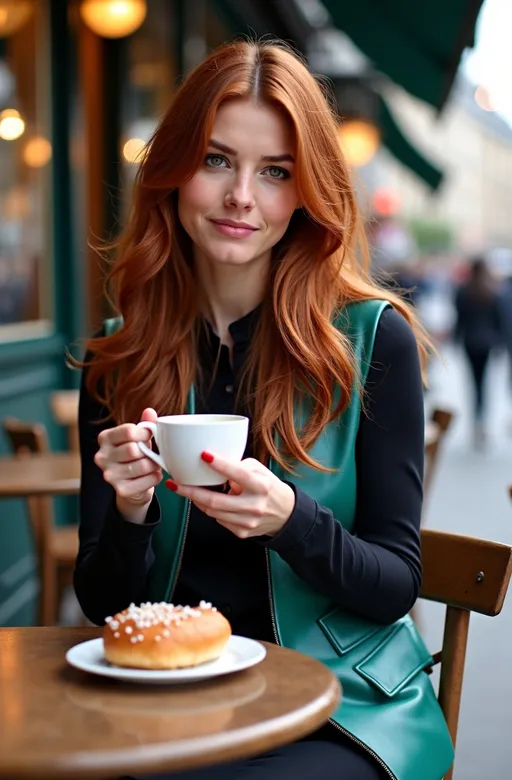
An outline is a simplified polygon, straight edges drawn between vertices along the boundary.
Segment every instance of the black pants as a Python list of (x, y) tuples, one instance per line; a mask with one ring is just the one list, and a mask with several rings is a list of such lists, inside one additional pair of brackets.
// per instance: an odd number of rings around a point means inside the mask
[(490, 355), (490, 350), (474, 350), (467, 348), (466, 351), (471, 370), (474, 385), (475, 397), (474, 409), (475, 419), (479, 421), (482, 419), (485, 409), (485, 377)]
[(129, 780), (382, 780), (388, 777), (373, 758), (350, 741), (332, 740), (315, 738), (298, 741), (251, 759), (187, 772), (171, 773), (132, 778)]

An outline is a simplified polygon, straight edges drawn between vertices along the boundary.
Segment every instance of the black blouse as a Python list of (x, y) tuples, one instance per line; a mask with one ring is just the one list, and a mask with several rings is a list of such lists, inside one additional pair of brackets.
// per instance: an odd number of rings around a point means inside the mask
[[(414, 334), (402, 316), (389, 307), (381, 316), (366, 384), (365, 410), (361, 414), (356, 444), (357, 491), (356, 515), (353, 533), (346, 532), (327, 507), (323, 507), (294, 485), (296, 504), (289, 521), (276, 536), (240, 539), (193, 506), (179, 575), (172, 602), (192, 605), (203, 599), (210, 601), (230, 620), (234, 633), (272, 641), (265, 556), (265, 546), (278, 552), (294, 571), (314, 588), (343, 607), (381, 623), (390, 623), (408, 612), (418, 596), (421, 578), (420, 531), (424, 445), (424, 410), (419, 361)], [(125, 522), (116, 509), (114, 491), (93, 461), (100, 427), (93, 422), (104, 416), (104, 410), (89, 396), (82, 381), (79, 417), (82, 464), (80, 547), (75, 573), (75, 589), (84, 613), (95, 623), (102, 624), (105, 617), (143, 599), (147, 575), (153, 562), (152, 537), (160, 518), (160, 507), (155, 495), (144, 524)], [(208, 325), (200, 345), (200, 361), (207, 378), (217, 360), (217, 371), (213, 381), (204, 383), (209, 392), (196, 400), (197, 412), (236, 413), (244, 410), (235, 409), (236, 385), (257, 316), (257, 310), (229, 326), (234, 343), (232, 364), (227, 347), (221, 346), (218, 362), (219, 340)], [(251, 455), (250, 438), (245, 456)]]

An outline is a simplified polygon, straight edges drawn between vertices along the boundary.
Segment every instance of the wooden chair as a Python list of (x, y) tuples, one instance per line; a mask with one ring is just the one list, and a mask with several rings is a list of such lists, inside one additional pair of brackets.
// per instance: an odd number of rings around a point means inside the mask
[(425, 455), (424, 490), (424, 495), (427, 497), (430, 491), (434, 474), (437, 466), (438, 458), (442, 445), (444, 439), (452, 423), (454, 416), (453, 412), (445, 409), (435, 408), (432, 412), (430, 419), (430, 426), (435, 432), (426, 443), (425, 448)]
[[(438, 697), (454, 744), (456, 743), (470, 613), (476, 612), (493, 617), (499, 614), (503, 605), (512, 572), (512, 546), (475, 538), (430, 530), (422, 530), (423, 579), (421, 598), (446, 604), (446, 614), (442, 650), (434, 655), (434, 664), (441, 663), (439, 693)], [(444, 780), (452, 780), (453, 766), (445, 776)]]
[[(54, 525), (52, 503), (51, 497), (31, 496), (27, 501), (30, 520), (36, 549), (40, 578), (39, 625), (55, 625), (64, 587), (71, 584), (73, 570), (78, 550), (78, 533), (77, 526), (67, 526), (59, 527)], [(29, 457), (33, 453), (43, 453), (49, 450), (46, 428), (42, 424), (21, 421), (14, 418), (8, 418), (3, 421), (3, 429), (13, 451), (20, 460)]]
[(78, 418), (79, 390), (63, 390), (61, 391), (55, 391), (50, 394), (50, 406), (53, 417), (58, 424), (65, 426), (67, 430), (68, 444), (70, 450), (74, 452), (79, 452)]

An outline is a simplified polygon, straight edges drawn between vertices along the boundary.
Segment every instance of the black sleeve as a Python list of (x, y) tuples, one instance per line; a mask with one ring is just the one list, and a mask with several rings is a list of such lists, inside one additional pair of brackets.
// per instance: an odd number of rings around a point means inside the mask
[(357, 500), (354, 534), (347, 532), (327, 509), (295, 487), (296, 505), (288, 523), (267, 545), (276, 550), (301, 578), (318, 591), (344, 607), (378, 622), (391, 623), (408, 612), (418, 596), (421, 579), (420, 530), (424, 449), (424, 414), (422, 385), (418, 353), (414, 334), (404, 318), (391, 308), (383, 311), (377, 331), (371, 364), (365, 385), (367, 410), (362, 412), (356, 444)]
[(123, 519), (116, 508), (114, 488), (104, 481), (102, 472), (93, 461), (98, 448), (97, 438), (100, 431), (113, 423), (97, 422), (105, 419), (105, 410), (86, 392), (84, 371), (82, 377), (79, 408), (79, 429), (82, 469), (80, 500), (79, 550), (74, 575), (74, 588), (81, 607), (88, 619), (99, 625), (103, 624), (106, 616), (112, 615), (125, 608), (132, 602), (141, 603), (148, 572), (153, 562), (151, 543), (153, 532), (160, 519), (160, 509), (156, 496), (151, 504), (145, 524), (131, 523)]

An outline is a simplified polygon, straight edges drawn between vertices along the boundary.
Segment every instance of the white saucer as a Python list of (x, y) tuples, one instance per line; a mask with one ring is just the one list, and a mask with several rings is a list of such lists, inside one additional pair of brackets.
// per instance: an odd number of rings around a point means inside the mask
[(103, 639), (99, 638), (83, 642), (71, 648), (66, 654), (66, 660), (72, 666), (83, 671), (128, 682), (150, 684), (177, 684), (209, 679), (217, 676), (229, 674), (245, 669), (262, 661), (266, 655), (266, 648), (257, 641), (232, 634), (221, 656), (217, 659), (195, 667), (172, 670), (151, 670), (133, 669), (114, 666), (107, 662), (104, 657)]

